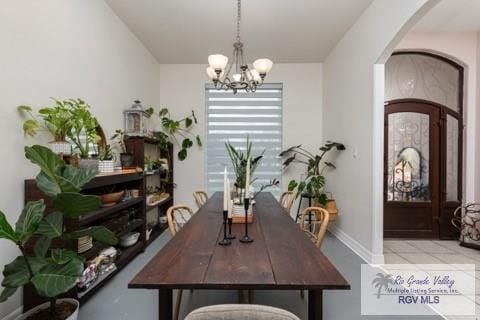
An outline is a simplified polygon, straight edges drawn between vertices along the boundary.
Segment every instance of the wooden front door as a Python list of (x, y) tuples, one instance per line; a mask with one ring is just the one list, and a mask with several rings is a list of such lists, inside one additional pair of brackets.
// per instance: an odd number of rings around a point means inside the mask
[[(439, 238), (444, 239), (458, 236), (457, 232), (452, 226), (450, 222), (455, 207), (460, 204), (461, 194), (461, 134), (461, 119), (449, 117), (450, 111), (445, 107), (431, 102), (414, 99), (402, 99), (386, 103), (385, 112), (385, 146), (384, 201), (384, 236), (399, 238)], [(457, 130), (451, 131), (456, 120)], [(452, 139), (456, 132), (456, 139)]]

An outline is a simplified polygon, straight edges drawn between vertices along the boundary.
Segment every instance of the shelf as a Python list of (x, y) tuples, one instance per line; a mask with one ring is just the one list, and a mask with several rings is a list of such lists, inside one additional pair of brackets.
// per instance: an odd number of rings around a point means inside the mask
[(84, 185), (83, 190), (85, 190), (97, 188), (117, 184), (124, 183), (141, 180), (143, 179), (143, 174), (135, 172), (131, 173), (115, 172), (110, 174), (104, 174), (98, 175), (88, 183)]
[(122, 248), (118, 249), (121, 250), (121, 254), (120, 254), (115, 262), (118, 268), (122, 268), (124, 266), (130, 261), (132, 260), (132, 258), (142, 251), (144, 246), (144, 242), (140, 241), (139, 240), (136, 244), (130, 247), (126, 248)]
[(141, 219), (137, 219), (130, 223), (126, 229), (117, 234), (117, 238), (118, 236), (119, 238), (128, 233), (135, 230), (143, 225), (144, 221)]
[(154, 241), (167, 229), (168, 229), (168, 224), (166, 223), (164, 224), (158, 225), (154, 227), (149, 239), (146, 244), (147, 247), (149, 245)]
[(151, 144), (155, 144), (155, 146), (158, 142), (158, 140), (152, 137), (142, 136), (126, 136), (126, 139), (129, 140), (136, 140), (134, 139), (142, 140), (146, 143)]
[(78, 298), (81, 299), (86, 296), (91, 292), (95, 290), (98, 286), (102, 284), (102, 282), (112, 277), (114, 273), (118, 270), (116, 266), (114, 268), (107, 273), (101, 275), (95, 280), (94, 284), (84, 291), (79, 292), (78, 294)]
[(173, 200), (172, 196), (169, 196), (169, 197), (165, 199), (160, 201), (157, 203), (152, 205), (148, 205), (147, 203), (146, 208), (147, 210), (151, 210), (153, 209), (161, 206), (172, 200)]
[(138, 204), (142, 203), (143, 199), (142, 196), (134, 199), (122, 202), (110, 207), (101, 208), (80, 217), (78, 221), (79, 226), (84, 226), (89, 224), (93, 222), (104, 218), (110, 215)]

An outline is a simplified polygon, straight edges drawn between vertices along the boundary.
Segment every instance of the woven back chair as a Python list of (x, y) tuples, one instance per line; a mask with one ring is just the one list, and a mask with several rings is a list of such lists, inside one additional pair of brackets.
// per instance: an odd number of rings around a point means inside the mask
[(230, 304), (226, 305), (214, 305), (200, 308), (191, 312), (184, 320), (237, 320), (241, 319), (256, 320), (300, 320), (298, 317), (288, 311), (273, 307), (250, 304)]
[(283, 192), (280, 197), (280, 205), (290, 214), (291, 209), (294, 203), (296, 195), (295, 192), (291, 191), (285, 191), (287, 192)]
[[(173, 237), (188, 221), (193, 215), (193, 212), (191, 208), (185, 205), (174, 205), (167, 210), (167, 217), (169, 229)], [(182, 298), (183, 290), (177, 290), (177, 297), (175, 305), (174, 316), (174, 320), (179, 320), (179, 315)]]
[[(323, 208), (317, 207), (307, 207), (303, 212), (301, 218), (300, 225), (301, 229), (305, 232), (318, 248), (321, 248), (322, 243), (326, 233), (329, 221), (329, 212)], [(309, 222), (309, 214), (312, 214), (312, 218), (311, 225)]]
[(208, 199), (208, 194), (204, 191), (196, 191), (192, 193), (196, 204), (199, 210), (204, 204), (205, 204)]
[(170, 231), (173, 237), (186, 223), (193, 216), (193, 212), (191, 208), (185, 205), (174, 205), (167, 210), (167, 218)]

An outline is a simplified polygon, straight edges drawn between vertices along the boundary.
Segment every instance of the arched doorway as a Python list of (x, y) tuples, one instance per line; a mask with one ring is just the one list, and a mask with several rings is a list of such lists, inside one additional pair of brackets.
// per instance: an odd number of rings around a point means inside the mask
[(386, 76), (385, 83), (386, 91), (385, 118), (384, 227), (384, 236), (398, 238), (432, 238), (449, 239), (457, 237), (458, 233), (450, 222), (455, 209), (462, 201), (463, 117), (463, 67), (443, 57), (429, 53), (417, 52), (397, 52), (387, 61), (385, 72)]

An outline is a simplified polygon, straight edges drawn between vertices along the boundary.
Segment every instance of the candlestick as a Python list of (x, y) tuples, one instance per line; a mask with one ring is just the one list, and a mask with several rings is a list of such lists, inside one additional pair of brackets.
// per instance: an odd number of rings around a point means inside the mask
[(228, 211), (223, 211), (223, 239), (219, 241), (219, 245), (230, 245), (231, 243), (231, 242), (227, 237), (227, 223)]
[(228, 239), (232, 240), (236, 238), (232, 233), (232, 229), (233, 217), (232, 213), (233, 209), (233, 200), (230, 200), (229, 205), (228, 220), (227, 218), (228, 224), (228, 230), (227, 239)]
[(246, 196), (244, 200), (245, 212), (245, 233), (243, 237), (240, 240), (241, 243), (251, 243), (254, 241), (253, 238), (249, 237), (248, 232), (248, 211), (250, 203), (250, 199), (247, 197)]
[(249, 197), (249, 193), (250, 179), (250, 173), (251, 161), (251, 157), (250, 155), (247, 159), (246, 171), (245, 182), (245, 198), (247, 198)]

